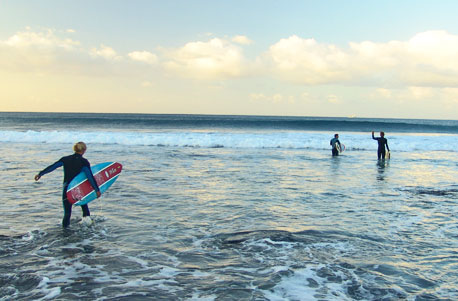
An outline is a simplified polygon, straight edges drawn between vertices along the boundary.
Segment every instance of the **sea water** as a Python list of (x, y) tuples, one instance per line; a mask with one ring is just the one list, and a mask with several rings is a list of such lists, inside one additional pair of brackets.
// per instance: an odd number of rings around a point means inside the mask
[[(338, 118), (169, 115), (5, 113), (0, 113), (0, 300), (413, 300), (458, 300), (458, 121)], [(124, 165), (118, 181), (99, 199), (89, 204), (94, 223), (88, 227), (81, 223), (81, 209), (74, 206), (70, 229), (62, 229), (62, 169), (46, 175), (37, 182), (33, 180), (35, 174), (61, 157), (72, 153), (72, 144), (82, 140), (89, 145), (85, 157), (93, 164), (114, 160)], [(377, 142), (371, 139), (371, 130), (385, 132), (391, 152), (391, 160), (377, 161)], [(339, 157), (332, 157), (329, 142), (336, 132), (347, 149)]]

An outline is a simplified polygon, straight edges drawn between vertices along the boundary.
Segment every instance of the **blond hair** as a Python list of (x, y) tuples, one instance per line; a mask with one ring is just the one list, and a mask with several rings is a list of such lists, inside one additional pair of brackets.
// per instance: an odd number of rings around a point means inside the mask
[(86, 151), (87, 147), (85, 143), (83, 142), (78, 142), (73, 146), (73, 150), (77, 153), (81, 153)]

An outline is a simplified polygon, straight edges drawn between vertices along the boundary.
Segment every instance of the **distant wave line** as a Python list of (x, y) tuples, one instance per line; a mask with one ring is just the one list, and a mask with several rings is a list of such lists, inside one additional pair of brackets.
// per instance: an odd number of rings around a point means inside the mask
[(348, 118), (318, 117), (297, 117), (263, 116), (212, 115), (123, 114), (60, 113), (59, 113), (0, 113), (0, 128), (11, 127), (15, 125), (19, 128), (60, 128), (84, 127), (90, 129), (112, 128), (123, 129), (231, 129), (242, 130), (246, 129), (267, 130), (287, 130), (306, 131), (363, 132), (378, 131), (408, 133), (445, 133), (458, 134), (458, 121), (448, 120), (395, 119)]
[[(158, 132), (115, 131), (0, 131), (0, 142), (15, 143), (24, 143), (73, 144), (76, 140), (94, 144), (113, 144), (129, 146), (178, 147), (215, 148), (268, 148), (297, 149), (330, 150), (329, 141), (331, 137), (329, 133), (309, 132), (224, 132), (180, 131)], [(396, 135), (388, 135), (390, 148), (399, 152), (408, 151), (448, 151), (457, 152), (458, 148), (456, 136), (448, 134), (400, 134)], [(373, 150), (377, 149), (377, 143), (371, 139), (370, 134), (353, 133), (341, 134), (341, 142), (346, 145), (346, 151), (360, 151)]]

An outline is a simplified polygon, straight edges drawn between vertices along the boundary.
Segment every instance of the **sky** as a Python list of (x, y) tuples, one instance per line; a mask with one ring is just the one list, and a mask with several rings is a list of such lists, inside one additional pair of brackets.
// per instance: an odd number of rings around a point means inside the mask
[(328, 0), (324, 1), (270, 0), (181, 0), (134, 0), (130, 1), (108, 0), (0, 0), (0, 111), (190, 114), (262, 115), (397, 118), (458, 119), (458, 1), (393, 0)]

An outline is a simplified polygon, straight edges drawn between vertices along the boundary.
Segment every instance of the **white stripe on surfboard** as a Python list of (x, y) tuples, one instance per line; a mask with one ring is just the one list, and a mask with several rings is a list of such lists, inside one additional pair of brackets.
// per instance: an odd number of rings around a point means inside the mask
[[(107, 168), (110, 167), (116, 163), (117, 162), (113, 162), (113, 163), (103, 168), (96, 173), (92, 175), (94, 176), (94, 177), (99, 174), (99, 173), (103, 171)], [(73, 186), (69, 189), (67, 190), (69, 191), (83, 183), (84, 181), (88, 180), (87, 178), (83, 180), (77, 184)]]
[[(120, 174), (118, 174), (101, 185), (98, 187), (100, 188), (115, 180), (116, 180), (119, 175)], [(79, 202), (84, 201), (86, 197), (87, 198), (90, 195), (95, 192), (94, 190), (92, 191), (84, 196), (84, 197), (78, 200), (74, 205), (77, 205), (78, 203)]]

